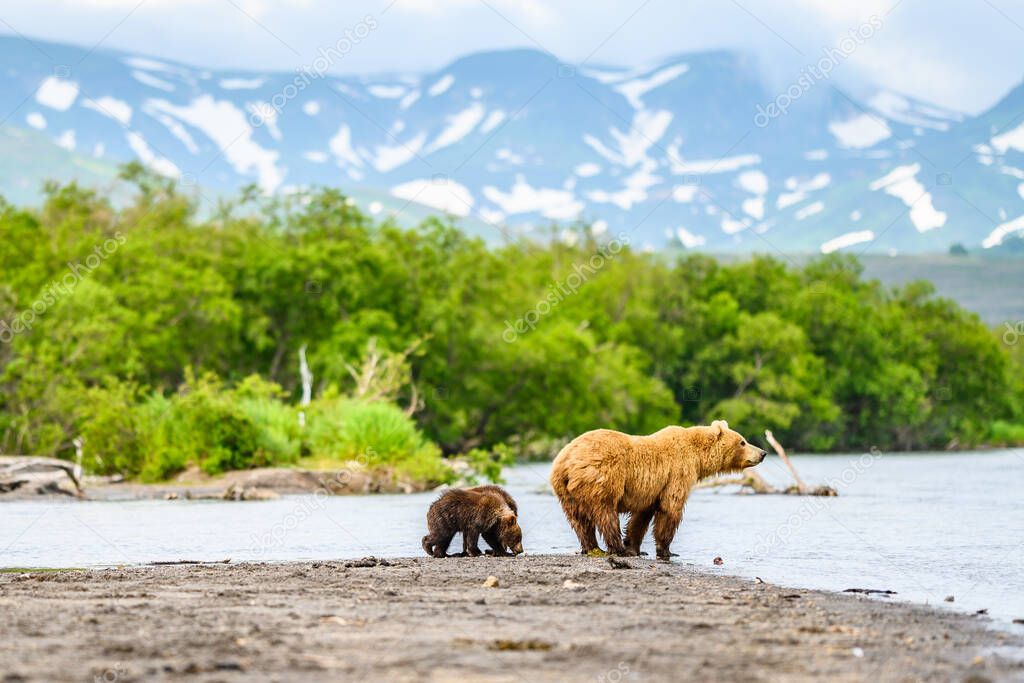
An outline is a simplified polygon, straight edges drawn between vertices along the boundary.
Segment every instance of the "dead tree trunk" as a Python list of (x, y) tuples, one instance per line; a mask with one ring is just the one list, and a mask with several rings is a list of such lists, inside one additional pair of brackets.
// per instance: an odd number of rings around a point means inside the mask
[(56, 471), (63, 471), (72, 482), (79, 495), (83, 492), (81, 482), (75, 471), (74, 463), (54, 458), (27, 456), (0, 456), (0, 493), (12, 491), (32, 482), (38, 482), (40, 474)]
[(799, 475), (783, 448), (775, 438), (770, 430), (766, 430), (765, 435), (766, 439), (786, 465), (794, 479), (797, 486), (798, 492), (802, 495), (807, 493), (807, 487)]

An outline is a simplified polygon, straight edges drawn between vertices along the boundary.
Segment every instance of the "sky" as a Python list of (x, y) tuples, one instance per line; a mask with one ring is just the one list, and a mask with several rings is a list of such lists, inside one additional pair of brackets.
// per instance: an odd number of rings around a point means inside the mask
[(356, 36), (334, 71), (352, 74), (434, 71), (460, 56), (488, 49), (522, 47), (544, 49), (565, 62), (639, 66), (673, 54), (715, 48), (741, 49), (755, 54), (773, 81), (783, 85), (859, 26), (875, 21), (878, 26), (871, 38), (858, 45), (842, 65), (842, 78), (876, 84), (963, 112), (976, 113), (989, 107), (1024, 77), (1024, 0), (617, 0), (371, 0), (4, 0), (0, 7), (0, 33), (143, 53), (208, 67), (291, 71), (309, 64), (319, 50)]

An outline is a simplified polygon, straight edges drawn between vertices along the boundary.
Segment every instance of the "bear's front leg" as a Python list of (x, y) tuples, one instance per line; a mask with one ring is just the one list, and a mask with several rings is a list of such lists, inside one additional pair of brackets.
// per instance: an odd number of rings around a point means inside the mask
[(464, 555), (470, 557), (476, 557), (482, 554), (478, 546), (479, 536), (480, 535), (478, 531), (472, 531), (470, 532), (463, 532), (463, 537)]
[(492, 548), (490, 554), (496, 557), (510, 556), (499, 539), (499, 535), (495, 529), (492, 529), (482, 533), (484, 541)]
[(653, 532), (656, 549), (656, 555), (659, 559), (667, 560), (676, 555), (671, 552), (669, 548), (682, 518), (682, 509), (666, 510), (660, 507), (655, 515)]

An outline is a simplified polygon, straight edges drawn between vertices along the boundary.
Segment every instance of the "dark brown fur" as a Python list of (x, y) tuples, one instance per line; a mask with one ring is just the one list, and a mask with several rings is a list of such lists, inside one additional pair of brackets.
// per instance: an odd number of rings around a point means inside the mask
[(474, 492), (485, 493), (499, 496), (504, 502), (511, 509), (514, 514), (518, 515), (518, 510), (516, 502), (508, 492), (500, 486), (494, 485), (481, 485), (466, 489)]
[(474, 489), (451, 489), (443, 493), (439, 499), (432, 504), (427, 513), (428, 534), (421, 539), (424, 550), (433, 557), (446, 557), (448, 548), (455, 533), (461, 533), (463, 537), (463, 554), (467, 556), (477, 556), (481, 554), (477, 544), (481, 535), (496, 556), (522, 553), (522, 533), (517, 521), (514, 502), (506, 492), (498, 487), (485, 486)]

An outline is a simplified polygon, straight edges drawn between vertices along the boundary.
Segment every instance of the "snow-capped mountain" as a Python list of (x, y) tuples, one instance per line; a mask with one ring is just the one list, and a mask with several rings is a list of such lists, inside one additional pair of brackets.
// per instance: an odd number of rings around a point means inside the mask
[[(981, 116), (969, 117), (884, 90), (847, 87), (834, 78), (770, 85), (751, 58), (736, 52), (716, 51), (681, 55), (641, 69), (567, 65), (540, 51), (514, 50), (470, 55), (436, 72), (375, 77), (329, 77), (310, 65), (289, 73), (218, 71), (128, 54), (0, 36), (4, 65), (0, 80), (1, 146), (17, 144), (21, 160), (27, 139), (64, 149), (37, 157), (66, 159), (60, 167), (33, 170), (58, 179), (86, 171), (101, 179), (120, 162), (135, 159), (202, 192), (228, 192), (250, 182), (271, 193), (312, 185), (336, 186), (360, 200), (373, 213), (399, 212), (399, 220), (420, 216), (425, 209), (452, 213), (491, 238), (542, 231), (551, 223), (593, 222), (596, 230), (627, 234), (634, 245), (722, 250), (794, 251), (798, 250), (945, 251), (951, 243), (992, 246), (1024, 225), (1024, 85)], [(0, 190), (9, 195), (25, 190), (27, 174), (0, 164)]]

